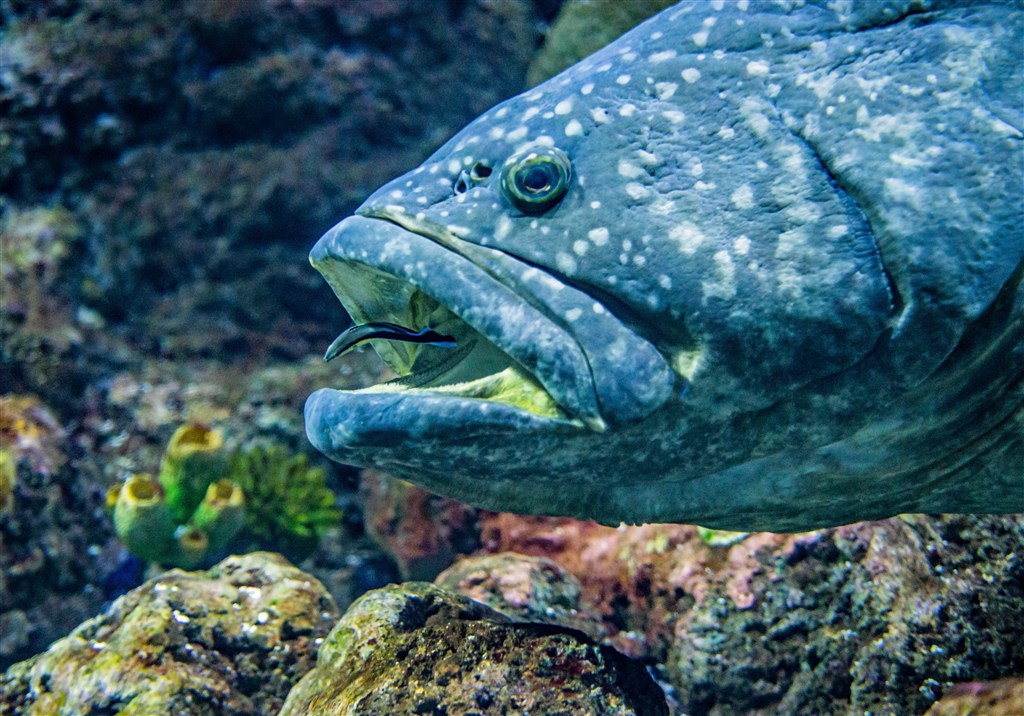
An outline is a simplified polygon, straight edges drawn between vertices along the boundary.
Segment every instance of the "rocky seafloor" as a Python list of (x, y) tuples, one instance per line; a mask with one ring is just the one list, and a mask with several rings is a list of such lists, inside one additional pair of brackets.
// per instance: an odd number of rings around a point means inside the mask
[[(557, 23), (558, 0), (187, 1), (0, 0), (0, 649), (0, 715), (12, 714), (846, 714), (1022, 714), (1024, 705), (1024, 517), (911, 515), (794, 535), (721, 533), (678, 524), (609, 528), (569, 519), (525, 517), (480, 511), (381, 474), (329, 464), (307, 447), (301, 405), (315, 387), (367, 384), (381, 367), (367, 350), (326, 366), (318, 356), (348, 319), (305, 258), (312, 241), (377, 186), (409, 168), (479, 112), (522, 88), (572, 58), (582, 28), (630, 22), (664, 3), (571, 2)], [(320, 522), (301, 512), (311, 492), (250, 500), (245, 528), (183, 569), (148, 563), (130, 553), (119, 536), (110, 494), (138, 474), (163, 475), (170, 440), (184, 425), (206, 425), (235, 457), (270, 445), (305, 477), (320, 471), (333, 503)], [(550, 25), (555, 43), (536, 57)]]

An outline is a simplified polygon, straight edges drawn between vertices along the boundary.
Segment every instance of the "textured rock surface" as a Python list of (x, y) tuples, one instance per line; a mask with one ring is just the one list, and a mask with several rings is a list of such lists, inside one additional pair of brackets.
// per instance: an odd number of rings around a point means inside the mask
[(1018, 678), (990, 682), (970, 683), (958, 685), (927, 711), (926, 716), (1018, 716), (1024, 713), (1024, 679)]
[(48, 405), (31, 396), (0, 396), (0, 451), (14, 477), (11, 491), (0, 510), (0, 669), (38, 652), (100, 609), (104, 596), (101, 587), (104, 577), (102, 547), (114, 533), (103, 511), (105, 485), (95, 465), (80, 456), (75, 443)]
[(451, 564), (457, 555), (472, 552), (478, 546), (476, 520), (477, 510), (453, 499), (434, 494), (412, 484), (372, 470), (364, 470), (361, 475), (360, 492), (366, 530), (372, 539), (395, 560), (402, 578), (408, 580), (431, 580), (442, 570)]
[(814, 713), (921, 713), (957, 682), (994, 679), (1024, 673), (1024, 565), (1018, 557), (1024, 547), (1024, 517), (911, 516), (792, 535), (756, 533), (731, 546), (713, 547), (701, 539), (696, 528), (679, 525), (653, 525), (615, 529), (570, 520), (491, 515), (482, 518), (485, 549), (548, 556), (580, 580), (584, 600), (593, 603), (612, 634), (608, 641), (626, 653), (661, 663), (687, 714)]
[(530, 65), (526, 82), (531, 86), (536, 85), (591, 54), (650, 16), (676, 2), (678, 0), (569, 0), (565, 4), (551, 27), (540, 52)]
[(663, 695), (640, 664), (630, 661), (610, 648), (590, 643), (582, 634), (539, 624), (516, 624), (488, 607), (430, 584), (408, 583), (367, 593), (353, 605), (323, 643), (316, 667), (292, 691), (280, 716), (343, 714), (475, 714), (526, 713), (569, 716), (576, 714), (667, 714)]
[(105, 613), (80, 625), (71, 635), (54, 643), (48, 651), (11, 667), (3, 677), (0, 713), (47, 716), (59, 713), (92, 713), (221, 715), (276, 714), (292, 685), (313, 665), (318, 645), (336, 619), (338, 609), (321, 584), (272, 553), (229, 557), (207, 572), (170, 571), (116, 600)]
[(494, 555), (481, 555), (463, 558), (436, 577), (435, 583), (444, 588), (483, 603), (517, 621), (534, 622), (561, 625), (580, 630), (597, 640), (605, 636), (605, 627), (593, 610), (593, 606), (582, 602), (580, 582), (559, 565), (550, 559), (507, 552)]
[(75, 303), (86, 301), (110, 321), (131, 323), (139, 342), (175, 355), (246, 351), (293, 357), (317, 346), (342, 319), (307, 265), (305, 259), (311, 240), (382, 182), (414, 164), (472, 117), (522, 87), (526, 67), (557, 4), (556, 0), (385, 1), (361, 3), (193, 0), (169, 5), (159, 0), (63, 0), (59, 2), (5, 3), (0, 8), (5, 67), (0, 93), (1, 192), (18, 205), (36, 206), (58, 191), (85, 232), (72, 269), (58, 287)]

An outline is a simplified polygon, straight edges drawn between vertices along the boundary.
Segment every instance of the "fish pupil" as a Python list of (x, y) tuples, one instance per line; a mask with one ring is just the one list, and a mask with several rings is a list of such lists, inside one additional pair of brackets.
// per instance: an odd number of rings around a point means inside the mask
[(550, 172), (546, 167), (534, 166), (528, 169), (522, 179), (523, 186), (528, 190), (534, 192), (540, 192), (550, 187), (551, 179)]

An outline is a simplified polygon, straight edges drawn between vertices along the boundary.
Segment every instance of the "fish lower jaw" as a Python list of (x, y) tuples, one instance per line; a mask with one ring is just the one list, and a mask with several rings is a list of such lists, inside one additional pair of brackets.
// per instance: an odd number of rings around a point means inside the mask
[(531, 413), (540, 417), (564, 421), (569, 418), (555, 400), (527, 373), (517, 365), (513, 364), (497, 372), (470, 380), (450, 383), (432, 381), (427, 385), (416, 385), (416, 373), (387, 382), (352, 391), (356, 393), (397, 393), (441, 395), (457, 398), (480, 400), (502, 403)]

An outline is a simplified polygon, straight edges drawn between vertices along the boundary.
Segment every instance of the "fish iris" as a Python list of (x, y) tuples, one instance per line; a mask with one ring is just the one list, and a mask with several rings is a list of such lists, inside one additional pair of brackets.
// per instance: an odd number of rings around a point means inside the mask
[(504, 195), (513, 206), (525, 214), (534, 215), (544, 213), (560, 202), (568, 189), (571, 177), (571, 164), (564, 152), (555, 148), (533, 149), (526, 153), (514, 156), (507, 161), (503, 170), (501, 185)]

